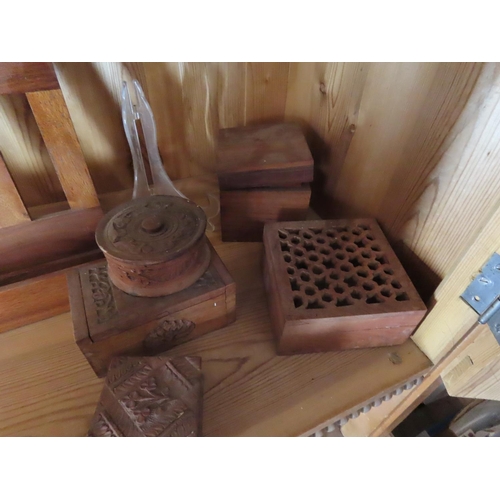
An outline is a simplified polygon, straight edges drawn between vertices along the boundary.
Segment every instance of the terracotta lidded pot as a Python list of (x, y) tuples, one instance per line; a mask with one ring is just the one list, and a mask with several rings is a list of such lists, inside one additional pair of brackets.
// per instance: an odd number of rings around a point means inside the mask
[(172, 294), (188, 287), (194, 283), (202, 276), (209, 266), (211, 255), (205, 235), (207, 221), (204, 211), (196, 204), (180, 196), (154, 195), (148, 197), (138, 198), (118, 206), (106, 214), (97, 227), (95, 240), (107, 259), (109, 278), (116, 287), (128, 294), (147, 297), (153, 297)]

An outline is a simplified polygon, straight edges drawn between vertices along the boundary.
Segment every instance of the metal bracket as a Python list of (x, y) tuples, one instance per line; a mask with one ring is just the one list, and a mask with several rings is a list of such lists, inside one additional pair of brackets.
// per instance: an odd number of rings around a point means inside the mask
[(479, 314), (479, 323), (483, 324), (487, 323), (496, 339), (500, 344), (500, 255), (495, 253), (483, 267), (480, 274), (474, 279), (461, 296), (461, 298)]

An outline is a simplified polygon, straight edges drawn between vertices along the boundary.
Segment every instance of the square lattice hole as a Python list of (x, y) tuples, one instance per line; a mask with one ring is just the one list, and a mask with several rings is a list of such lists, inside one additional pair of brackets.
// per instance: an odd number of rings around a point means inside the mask
[(349, 276), (344, 279), (344, 282), (347, 286), (352, 287), (356, 286), (358, 283), (358, 279), (353, 275)]
[(305, 250), (309, 252), (311, 251), (315, 251), (316, 249), (316, 247), (311, 242), (307, 242), (303, 244)]
[(323, 262), (323, 266), (327, 269), (331, 269), (335, 267), (335, 266), (332, 260), (330, 259), (324, 259)]
[(318, 290), (322, 291), (320, 290), (328, 289), (329, 285), (328, 281), (327, 281), (326, 277), (321, 277), (323, 278), (317, 279), (314, 282), (314, 283)]
[(296, 268), (299, 269), (308, 269), (307, 263), (305, 259), (297, 259), (296, 262)]
[(307, 307), (306, 305), (306, 309), (322, 309), (324, 306), (316, 299), (312, 301), (309, 301)]
[(384, 285), (387, 281), (387, 279), (380, 274), (376, 274), (373, 278), (373, 281), (379, 285)]
[(300, 286), (298, 283), (296, 278), (290, 278), (290, 283), (292, 291), (298, 291), (300, 290)]

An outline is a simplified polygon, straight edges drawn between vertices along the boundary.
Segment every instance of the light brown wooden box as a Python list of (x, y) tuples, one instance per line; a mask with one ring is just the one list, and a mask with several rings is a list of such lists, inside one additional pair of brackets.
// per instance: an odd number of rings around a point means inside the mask
[(267, 293), (271, 319), (279, 353), (286, 354), (398, 345), (408, 339), (426, 312), (425, 306), (375, 220), (371, 219), (353, 219), (349, 220), (289, 222), (267, 224), (264, 229), (264, 280)]
[(95, 372), (100, 377), (104, 376), (113, 357), (124, 355), (140, 356), (157, 354), (196, 338), (206, 333), (222, 328), (235, 320), (235, 283), (221, 260), (211, 245), (212, 258), (209, 268), (197, 282), (186, 289), (167, 296), (150, 298), (129, 295), (116, 288), (108, 279), (105, 261), (68, 272), (68, 285), (75, 340)]

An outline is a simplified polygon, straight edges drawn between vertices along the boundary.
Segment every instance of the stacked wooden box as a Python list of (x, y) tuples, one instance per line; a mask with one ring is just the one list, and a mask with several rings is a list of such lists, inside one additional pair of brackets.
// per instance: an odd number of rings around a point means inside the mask
[(224, 129), (220, 131), (217, 154), (217, 167), (220, 193), (222, 241), (262, 241), (262, 233), (265, 222), (296, 220), (304, 219), (309, 205), (311, 192), (310, 184), (313, 179), (314, 162), (303, 134), (298, 124), (281, 124), (263, 125)]

